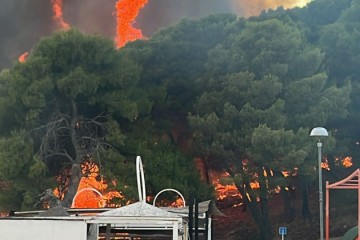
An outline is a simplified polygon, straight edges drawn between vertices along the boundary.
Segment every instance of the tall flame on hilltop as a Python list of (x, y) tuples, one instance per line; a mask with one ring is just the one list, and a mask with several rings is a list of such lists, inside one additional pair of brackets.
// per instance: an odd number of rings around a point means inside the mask
[(63, 1), (61, 0), (51, 0), (52, 2), (52, 9), (54, 14), (53, 18), (57, 24), (58, 24), (61, 29), (66, 30), (70, 28), (70, 25), (64, 21), (63, 16), (62, 5), (63, 7)]
[(143, 38), (142, 31), (139, 29), (137, 29), (132, 26), (140, 10), (147, 4), (148, 0), (118, 0), (116, 4), (116, 8), (117, 12), (116, 16), (117, 18), (117, 35), (116, 39), (117, 47), (123, 47), (127, 42), (132, 41)]

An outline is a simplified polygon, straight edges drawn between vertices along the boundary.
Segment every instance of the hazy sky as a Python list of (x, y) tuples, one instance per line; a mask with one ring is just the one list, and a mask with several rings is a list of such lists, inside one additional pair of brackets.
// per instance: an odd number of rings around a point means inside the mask
[[(54, 31), (58, 30), (58, 26), (54, 23), (51, 0), (0, 0), (0, 69), (11, 66), (12, 62), (16, 61), (19, 55), (31, 49), (42, 37), (50, 35)], [(142, 9), (134, 25), (142, 30), (143, 34), (148, 37), (155, 32), (162, 28), (179, 21), (183, 18), (198, 18), (213, 13), (235, 13), (241, 16), (248, 16), (257, 14), (262, 10), (269, 8), (275, 8), (281, 5), (288, 7), (296, 5), (303, 5), (309, 0), (149, 0), (144, 9)], [(99, 33), (105, 36), (111, 37), (115, 37), (116, 22), (115, 19), (115, 4), (117, 0), (62, 0), (63, 4), (63, 15), (64, 21), (88, 33)]]

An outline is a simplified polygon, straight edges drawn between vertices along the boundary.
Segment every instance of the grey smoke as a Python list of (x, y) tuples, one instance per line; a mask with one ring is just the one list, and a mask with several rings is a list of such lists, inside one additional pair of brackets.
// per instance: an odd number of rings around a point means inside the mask
[(10, 66), (18, 57), (18, 56), (27, 51), (43, 36), (50, 34), (52, 25), (48, 23), (52, 13), (48, 11), (50, 4), (42, 0), (1, 0), (0, 5), (0, 69)]
[[(53, 14), (51, 6), (51, 0), (0, 0), (0, 70), (11, 66), (18, 58), (23, 53), (30, 50), (42, 37), (49, 36), (52, 32), (57, 30), (52, 18)], [(234, 12), (231, 6), (235, 0), (149, 0), (148, 4), (141, 11), (134, 25), (136, 27), (142, 29), (145, 36), (149, 37), (155, 32), (162, 28), (166, 27), (179, 21), (183, 18), (197, 18), (205, 16), (212, 13)], [(113, 38), (116, 34), (116, 11), (115, 6), (116, 0), (63, 0), (63, 20), (72, 26), (76, 27), (87, 33), (96, 33)]]
[(196, 19), (210, 14), (217, 13), (230, 13), (235, 11), (231, 8), (233, 0), (149, 0), (149, 2), (144, 9), (140, 13), (135, 26), (140, 26), (145, 36), (149, 36), (160, 29), (168, 26), (179, 21), (184, 18), (191, 18)]

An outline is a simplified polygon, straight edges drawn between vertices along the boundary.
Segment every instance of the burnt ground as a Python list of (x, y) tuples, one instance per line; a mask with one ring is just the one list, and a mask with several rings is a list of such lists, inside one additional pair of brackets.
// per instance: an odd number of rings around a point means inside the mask
[[(296, 212), (294, 221), (286, 223), (283, 211), (283, 203), (280, 196), (275, 196), (269, 200), (270, 215), (270, 219), (273, 229), (273, 240), (281, 239), (278, 233), (278, 228), (281, 226), (287, 227), (288, 234), (285, 237), (286, 240), (315, 240), (319, 239), (319, 204), (317, 196), (310, 196), (310, 209), (312, 216), (312, 220), (304, 220), (301, 214), (301, 200), (295, 200)], [(217, 204), (224, 216), (214, 216), (212, 224), (213, 232), (213, 239), (218, 240), (257, 240), (257, 229), (255, 224), (250, 215), (249, 211), (244, 212), (242, 206), (235, 207), (227, 206), (225, 207), (221, 204)], [(330, 238), (341, 237), (349, 229), (357, 224), (357, 202), (351, 201), (342, 201), (342, 195), (339, 195), (336, 200), (331, 199), (330, 206)]]

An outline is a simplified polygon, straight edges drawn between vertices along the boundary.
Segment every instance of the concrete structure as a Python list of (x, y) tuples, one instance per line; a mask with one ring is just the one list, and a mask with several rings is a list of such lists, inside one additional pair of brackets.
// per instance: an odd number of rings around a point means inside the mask
[(182, 217), (178, 215), (161, 209), (153, 206), (143, 201), (139, 201), (139, 202), (131, 204), (127, 206), (119, 208), (104, 212), (96, 216), (98, 221), (103, 221), (104, 217), (118, 219), (123, 218), (129, 220), (133, 219), (135, 221), (131, 224), (126, 223), (118, 224), (113, 224), (111, 228), (115, 230), (123, 229), (132, 230), (143, 230), (148, 232), (155, 230), (159, 232), (168, 230), (172, 230), (172, 240), (179, 239), (187, 239), (187, 222)]
[(151, 236), (155, 239), (158, 239), (154, 236), (159, 236), (159, 239), (183, 240), (187, 239), (187, 221), (178, 215), (158, 208), (144, 202), (138, 202), (124, 207), (115, 209), (93, 216), (72, 216), (42, 217), (38, 216), (26, 217), (14, 217), (0, 218), (0, 227), (1, 231), (0, 239), (13, 240), (27, 239), (28, 240), (46, 240), (50, 239), (55, 240), (65, 239), (70, 240), (96, 240), (100, 238), (109, 240), (116, 237), (126, 236), (126, 239), (141, 239), (141, 237), (147, 237)]
[(184, 233), (179, 231), (180, 227), (178, 218), (160, 217), (82, 217), (37, 217), (25, 218), (21, 217), (5, 218), (0, 218), (1, 239), (12, 240), (18, 240), (22, 239), (33, 240), (46, 240), (50, 239), (55, 240), (96, 240), (101, 236), (107, 239), (114, 239), (115, 236), (127, 235), (128, 239), (132, 239), (131, 235), (127, 232), (140, 231), (146, 230), (147, 232), (152, 231), (158, 235), (161, 231), (172, 232), (172, 234), (167, 238), (162, 239), (183, 240), (187, 239)]
[(86, 221), (79, 219), (70, 218), (64, 219), (57, 219), (35, 218), (28, 219), (24, 218), (0, 218), (0, 227), (1, 231), (0, 236), (1, 239), (11, 240), (30, 239), (28, 240), (36, 239), (43, 240), (48, 239), (57, 240), (61, 240), (65, 239), (70, 240), (91, 240), (87, 238), (87, 225)]

